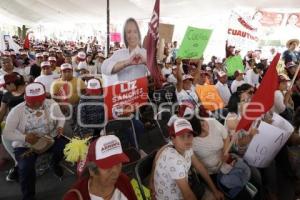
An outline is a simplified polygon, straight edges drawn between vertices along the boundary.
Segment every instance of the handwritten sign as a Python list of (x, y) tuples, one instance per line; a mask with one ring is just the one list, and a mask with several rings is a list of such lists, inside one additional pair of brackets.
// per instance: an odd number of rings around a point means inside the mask
[(196, 88), (196, 93), (198, 97), (201, 101), (201, 103), (204, 107), (206, 109), (210, 111), (213, 111), (224, 108), (224, 104), (222, 99), (219, 94), (215, 86), (216, 85), (197, 85)]
[(207, 45), (209, 40), (212, 33), (212, 30), (208, 29), (201, 29), (192, 27), (188, 27), (185, 34), (184, 38), (178, 52), (177, 56), (178, 58), (187, 59), (196, 59), (200, 58), (203, 54)]
[(254, 136), (244, 156), (244, 158), (250, 166), (262, 168), (268, 167), (282, 147), (286, 142), (291, 134), (291, 132), (287, 132), (272, 125), (262, 122), (261, 123), (258, 129), (259, 133)]
[(243, 62), (241, 56), (235, 56), (227, 58), (225, 62), (227, 73), (228, 76), (232, 76), (234, 75), (235, 71), (240, 70), (243, 72), (244, 71), (244, 67)]
[(148, 89), (147, 85), (148, 85), (147, 77), (143, 77), (135, 80), (124, 82), (122, 82), (118, 84), (110, 86), (104, 88), (104, 101), (107, 108), (108, 118), (109, 119), (115, 119), (121, 116), (131, 113), (136, 110), (136, 109), (139, 105), (143, 104), (148, 101), (147, 95), (148, 97)]

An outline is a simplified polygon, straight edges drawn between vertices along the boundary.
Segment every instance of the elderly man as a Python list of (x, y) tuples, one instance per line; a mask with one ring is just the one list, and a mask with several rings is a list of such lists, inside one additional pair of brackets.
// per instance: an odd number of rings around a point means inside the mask
[(292, 39), (288, 41), (286, 45), (288, 49), (283, 53), (282, 57), (286, 65), (289, 62), (299, 63), (300, 59), (300, 55), (299, 52), (296, 51), (296, 49), (299, 45), (299, 40), (297, 39)]

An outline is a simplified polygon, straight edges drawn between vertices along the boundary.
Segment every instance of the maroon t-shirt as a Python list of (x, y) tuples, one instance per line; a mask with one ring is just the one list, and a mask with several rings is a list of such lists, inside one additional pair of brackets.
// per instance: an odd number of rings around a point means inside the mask
[[(130, 183), (129, 177), (123, 173), (121, 173), (116, 183), (115, 187), (119, 190), (126, 196), (128, 200), (137, 200), (135, 193)], [(88, 189), (88, 178), (83, 178), (85, 179), (80, 179), (75, 183), (71, 189), (77, 189), (80, 193), (83, 199), (84, 200), (90, 200), (90, 197)], [(70, 191), (68, 191), (65, 195), (63, 199), (64, 200), (80, 200), (76, 192)]]

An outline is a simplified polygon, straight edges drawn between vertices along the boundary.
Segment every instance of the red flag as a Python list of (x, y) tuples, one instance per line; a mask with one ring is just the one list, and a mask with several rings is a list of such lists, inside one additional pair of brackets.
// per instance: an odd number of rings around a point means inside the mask
[(29, 49), (30, 47), (29, 33), (26, 35), (26, 39), (25, 37), (23, 48), (25, 49)]
[(236, 129), (236, 132), (242, 129), (247, 130), (249, 129), (253, 121), (255, 120), (263, 114), (269, 111), (272, 107), (274, 103), (274, 94), (277, 89), (278, 89), (278, 74), (276, 68), (278, 62), (280, 58), (280, 54), (278, 53), (277, 53), (270, 65), (258, 89), (255, 93), (251, 100), (250, 104), (247, 106), (246, 111), (243, 115)]
[(147, 66), (154, 80), (156, 87), (160, 88), (162, 84), (160, 76), (161, 74), (160, 70), (157, 65), (156, 53), (157, 49), (157, 43), (159, 36), (159, 16), (160, 4), (160, 0), (156, 0), (153, 12), (150, 23), (149, 22), (148, 32), (146, 38), (147, 58)]

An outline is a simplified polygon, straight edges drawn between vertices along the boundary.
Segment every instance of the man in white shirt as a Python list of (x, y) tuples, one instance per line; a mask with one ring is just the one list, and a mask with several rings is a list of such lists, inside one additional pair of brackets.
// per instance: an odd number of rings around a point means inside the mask
[(231, 93), (227, 84), (228, 80), (227, 74), (223, 71), (219, 71), (221, 72), (218, 72), (218, 81), (215, 86), (216, 86), (217, 89), (223, 101), (225, 107), (228, 103), (231, 95)]
[(46, 61), (41, 63), (42, 73), (41, 75), (34, 80), (34, 82), (38, 82), (42, 83), (45, 87), (47, 97), (48, 96), (50, 96), (50, 91), (51, 85), (54, 81), (55, 80), (59, 78), (59, 75), (55, 74), (53, 74), (50, 62)]
[(245, 83), (244, 78), (245, 73), (240, 70), (237, 70), (234, 74), (235, 80), (232, 82), (231, 87), (231, 92), (234, 93), (236, 92), (238, 87)]
[(177, 75), (177, 66), (175, 65), (173, 66), (172, 67), (172, 72), (167, 78), (167, 82), (170, 83), (176, 84), (177, 82), (176, 73)]
[(259, 79), (261, 74), (263, 70), (262, 66), (260, 65), (257, 66), (252, 69), (249, 69), (246, 73), (245, 78), (245, 82), (253, 86), (254, 87), (258, 87), (259, 85)]
[(14, 71), (14, 67), (12, 61), (10, 57), (5, 57), (7, 56), (1, 58), (1, 64), (0, 75), (4, 75), (12, 73)]
[(167, 79), (167, 78), (172, 72), (172, 70), (171, 63), (166, 63), (165, 65), (161, 70), (162, 76)]

